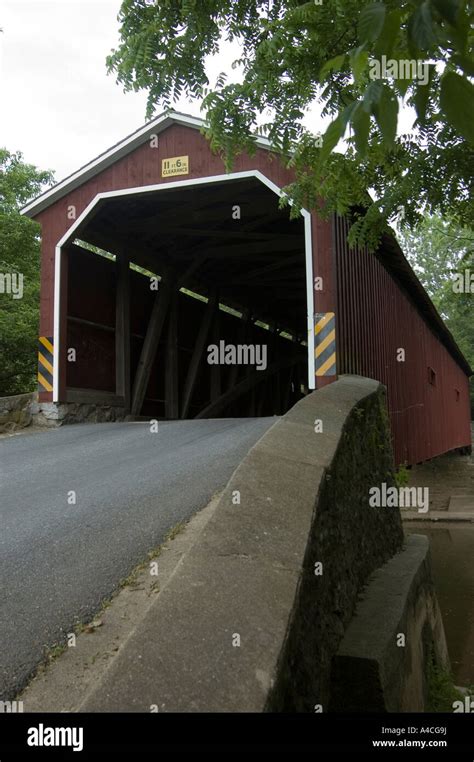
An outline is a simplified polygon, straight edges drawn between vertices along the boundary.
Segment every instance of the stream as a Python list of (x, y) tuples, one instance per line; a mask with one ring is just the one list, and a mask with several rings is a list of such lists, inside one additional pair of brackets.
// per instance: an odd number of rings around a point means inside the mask
[(474, 523), (462, 522), (441, 522), (428, 525), (424, 522), (412, 522), (404, 527), (406, 534), (424, 534), (429, 538), (431, 549), (432, 564), (435, 587), (442, 615), (455, 684), (466, 687), (474, 684)]

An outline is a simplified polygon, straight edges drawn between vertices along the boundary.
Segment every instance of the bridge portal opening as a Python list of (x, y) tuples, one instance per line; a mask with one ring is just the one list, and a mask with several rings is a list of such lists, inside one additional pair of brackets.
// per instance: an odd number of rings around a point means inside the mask
[(75, 228), (73, 237), (62, 247), (61, 346), (67, 345), (59, 368), (66, 401), (122, 403), (131, 414), (165, 419), (280, 415), (308, 391), (308, 311), (307, 304), (308, 274), (304, 217), (290, 220), (289, 209), (279, 209), (279, 196), (255, 176), (222, 182), (171, 183), (157, 190), (123, 191), (103, 195)]

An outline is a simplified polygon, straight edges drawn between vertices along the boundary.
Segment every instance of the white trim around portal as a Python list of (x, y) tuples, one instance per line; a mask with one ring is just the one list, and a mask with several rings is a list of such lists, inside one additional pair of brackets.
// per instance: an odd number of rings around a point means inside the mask
[[(53, 401), (57, 402), (59, 398), (59, 358), (60, 336), (60, 300), (61, 256), (62, 248), (74, 238), (76, 230), (85, 221), (92, 210), (103, 200), (126, 196), (141, 195), (163, 190), (213, 184), (250, 178), (255, 178), (281, 198), (284, 194), (281, 188), (270, 180), (258, 170), (250, 170), (240, 172), (183, 180), (98, 193), (57, 243), (55, 250), (54, 311), (54, 363), (53, 386)], [(308, 389), (315, 389), (314, 362), (313, 288), (312, 246), (311, 241), (311, 213), (305, 209), (301, 209), (301, 214), (304, 220), (305, 255), (307, 296), (308, 342)]]
[(53, 402), (59, 401), (59, 359), (60, 355), (59, 351), (60, 323), (60, 311), (59, 307), (60, 303), (61, 267), (61, 250), (60, 246), (56, 246), (55, 252), (54, 275), (54, 317), (53, 340)]

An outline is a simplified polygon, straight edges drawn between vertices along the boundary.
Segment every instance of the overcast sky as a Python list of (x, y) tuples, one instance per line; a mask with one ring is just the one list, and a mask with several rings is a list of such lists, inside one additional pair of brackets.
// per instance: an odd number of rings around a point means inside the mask
[[(146, 93), (124, 93), (113, 76), (106, 73), (105, 59), (112, 48), (117, 46), (119, 41), (117, 15), (121, 4), (120, 0), (0, 0), (0, 76), (0, 145), (11, 151), (21, 151), (27, 161), (43, 169), (53, 169), (59, 181), (145, 123)], [(224, 56), (209, 63), (208, 72), (212, 81), (221, 70), (230, 71), (230, 62), (238, 56), (238, 50), (227, 47)], [(181, 111), (201, 117), (199, 103), (182, 100), (174, 106)], [(315, 108), (305, 120), (305, 124), (316, 133), (323, 125)]]
[(54, 169), (58, 180), (70, 173), (137, 128), (145, 121), (145, 94), (124, 94), (113, 77), (106, 74), (105, 58), (118, 40), (118, 24), (116, 18), (120, 5), (119, 0), (0, 0), (1, 55), (0, 66), (0, 145), (11, 151), (20, 150), (28, 161), (43, 169)]

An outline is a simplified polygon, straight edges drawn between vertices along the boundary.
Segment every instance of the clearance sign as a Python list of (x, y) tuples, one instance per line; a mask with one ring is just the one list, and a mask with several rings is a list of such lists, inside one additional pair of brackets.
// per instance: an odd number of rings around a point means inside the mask
[(185, 175), (189, 173), (189, 156), (180, 156), (178, 157), (174, 157), (162, 160), (162, 177), (166, 177), (180, 175)]

